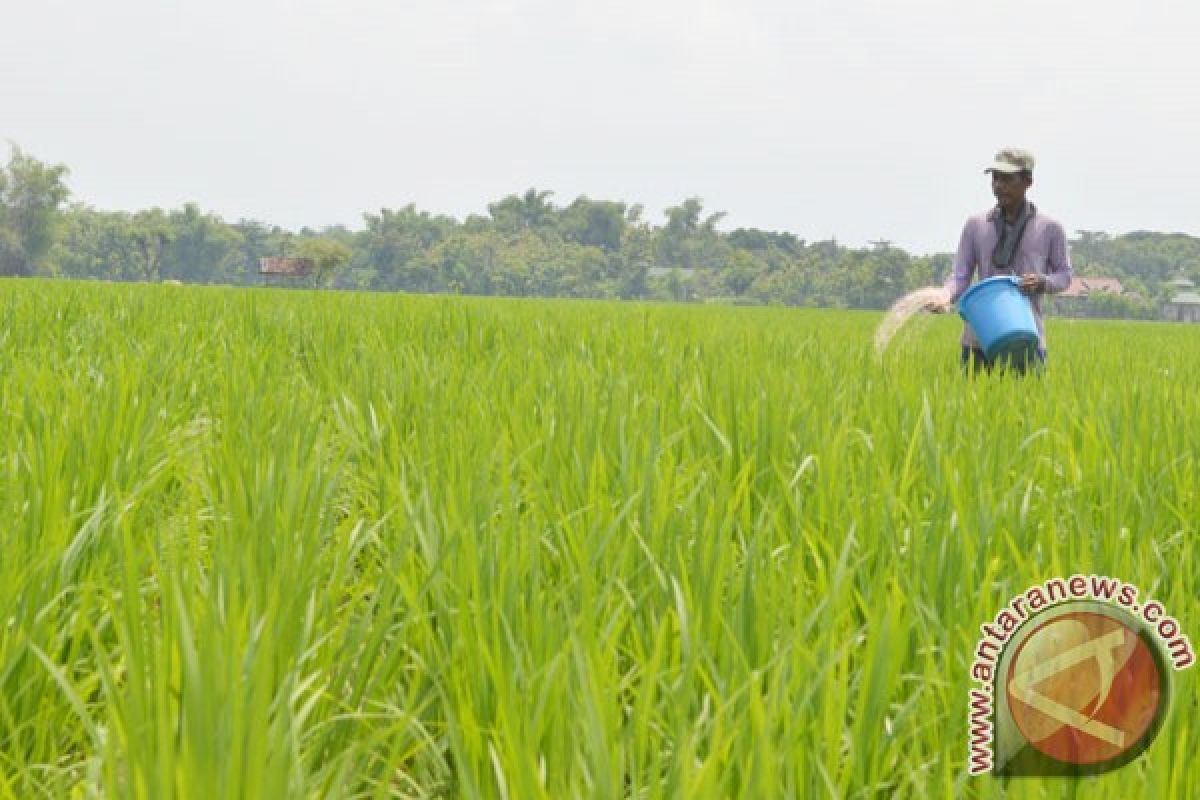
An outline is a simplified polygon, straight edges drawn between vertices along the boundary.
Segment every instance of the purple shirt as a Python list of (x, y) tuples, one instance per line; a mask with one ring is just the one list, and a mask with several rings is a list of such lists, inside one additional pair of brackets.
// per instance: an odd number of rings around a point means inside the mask
[[(1069, 285), (1073, 274), (1065, 234), (1060, 223), (1039, 210), (1029, 221), (1009, 269), (997, 272), (992, 267), (991, 258), (998, 239), (995, 227), (995, 215), (1001, 212), (994, 209), (970, 217), (964, 225), (952, 272), (945, 285), (954, 303), (969, 287), (975, 274), (980, 281), (1000, 274), (1017, 274), (1036, 273), (1045, 277), (1045, 291), (1051, 293), (1063, 292)], [(1031, 299), (1041, 346), (1046, 347), (1040, 296), (1035, 294)], [(978, 347), (978, 342), (969, 326), (965, 324), (962, 339), (963, 346)]]

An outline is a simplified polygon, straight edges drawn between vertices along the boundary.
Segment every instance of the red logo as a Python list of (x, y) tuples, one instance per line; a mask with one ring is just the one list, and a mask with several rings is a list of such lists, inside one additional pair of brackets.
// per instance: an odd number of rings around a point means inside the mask
[(1154, 734), (1154, 724), (1163, 711), (1166, 700), (1163, 671), (1149, 644), (1123, 621), (1102, 613), (1078, 611), (1057, 616), (1036, 628), (1020, 645), (1011, 662), (1003, 684), (1013, 721), (1028, 744), (1064, 765), (1097, 766), (1136, 755), (1147, 747)]

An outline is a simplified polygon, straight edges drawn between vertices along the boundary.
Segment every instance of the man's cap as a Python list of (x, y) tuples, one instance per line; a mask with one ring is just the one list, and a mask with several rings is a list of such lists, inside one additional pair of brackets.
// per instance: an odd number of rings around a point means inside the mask
[(995, 155), (993, 163), (983, 171), (986, 173), (991, 172), (1011, 173), (1026, 172), (1033, 172), (1035, 161), (1034, 157), (1029, 151), (1015, 148), (1008, 148), (1000, 151)]

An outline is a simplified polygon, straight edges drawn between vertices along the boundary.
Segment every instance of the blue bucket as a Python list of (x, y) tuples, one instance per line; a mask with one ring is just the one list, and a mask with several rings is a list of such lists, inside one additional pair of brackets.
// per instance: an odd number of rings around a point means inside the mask
[(981, 281), (966, 291), (959, 299), (959, 314), (973, 330), (986, 357), (991, 361), (1002, 360), (1015, 363), (1024, 363), (1030, 360), (1036, 351), (1039, 343), (1038, 331), (1030, 300), (1018, 289), (1019, 279), (1012, 276), (998, 276)]

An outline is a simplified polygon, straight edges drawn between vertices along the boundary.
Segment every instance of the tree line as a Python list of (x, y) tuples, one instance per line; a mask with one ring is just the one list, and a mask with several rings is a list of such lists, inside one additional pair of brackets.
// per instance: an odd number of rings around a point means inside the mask
[[(745, 228), (718, 230), (723, 213), (708, 211), (700, 198), (687, 198), (667, 209), (659, 225), (647, 220), (640, 205), (580, 196), (560, 206), (551, 191), (534, 189), (505, 196), (463, 220), (406, 206), (364, 214), (361, 230), (341, 226), (293, 231), (249, 219), (230, 223), (192, 203), (172, 210), (106, 211), (68, 202), (67, 167), (43, 163), (13, 146), (7, 166), (0, 169), (0, 274), (91, 279), (259, 285), (270, 281), (257, 271), (262, 256), (310, 257), (319, 267), (314, 275), (292, 284), (346, 289), (488, 295), (639, 299), (882, 309), (910, 290), (943, 282), (951, 267), (950, 254), (913, 256), (883, 240), (862, 248), (847, 247), (834, 240), (807, 241), (791, 233)], [(1118, 277), (1134, 293), (1123, 298), (1095, 298), (1081, 312), (1099, 316), (1155, 317), (1170, 293), (1169, 281), (1184, 274), (1200, 280), (1200, 240), (1183, 234), (1136, 233), (1113, 237), (1101, 232), (1079, 231), (1071, 243), (1077, 273)]]

